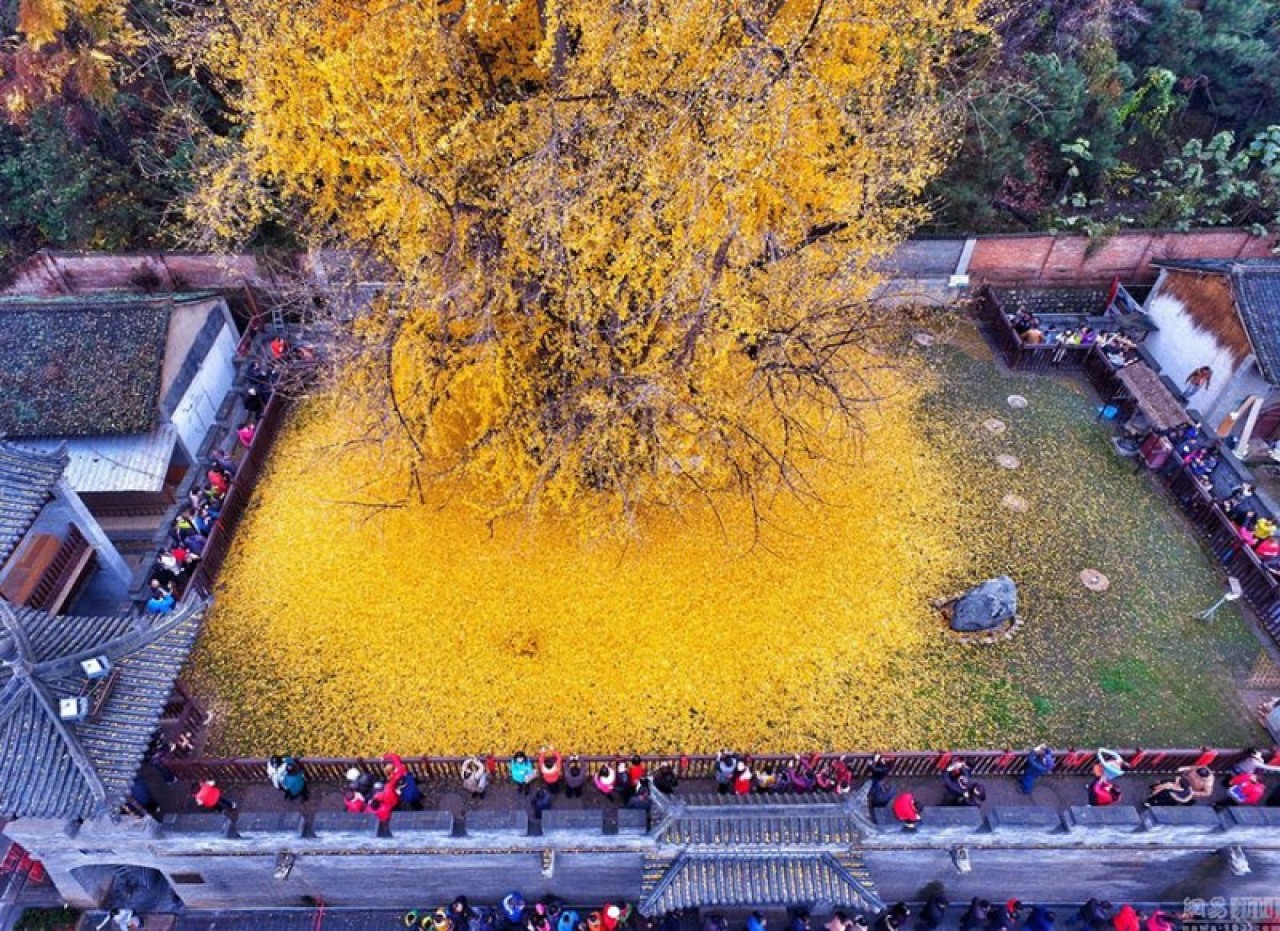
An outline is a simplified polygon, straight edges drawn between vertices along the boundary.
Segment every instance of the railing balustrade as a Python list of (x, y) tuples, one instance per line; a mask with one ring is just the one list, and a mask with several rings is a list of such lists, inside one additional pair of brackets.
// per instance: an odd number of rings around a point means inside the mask
[[(1002, 750), (885, 752), (892, 776), (924, 776), (941, 774), (953, 759), (963, 758), (976, 776), (1013, 776), (1023, 772), (1026, 750)], [(1242, 750), (1203, 748), (1190, 749), (1116, 749), (1136, 774), (1169, 774), (1184, 766), (1209, 765), (1221, 769), (1242, 757)], [(214, 779), (224, 786), (267, 781), (265, 758), (190, 758), (167, 761), (166, 766), (184, 780)], [(380, 758), (297, 758), (308, 780), (321, 784), (345, 784), (347, 771), (353, 767), (379, 776), (386, 770)], [(716, 756), (708, 754), (690, 755), (641, 755), (641, 759), (650, 771), (670, 765), (682, 779), (708, 779), (714, 775)], [(416, 776), (427, 779), (458, 779), (463, 757), (454, 756), (404, 757), (405, 764)], [(1096, 748), (1058, 750), (1055, 775), (1089, 775), (1096, 761)], [(866, 776), (870, 770), (873, 753), (860, 752), (845, 754), (801, 755), (806, 759), (832, 761), (843, 759), (857, 776)], [(789, 766), (798, 756), (779, 754), (757, 754), (747, 756), (753, 766)], [(630, 758), (624, 754), (615, 756), (585, 755), (578, 757), (591, 773), (604, 762), (617, 763)], [(508, 772), (509, 756), (480, 756), (503, 777)]]
[(281, 393), (275, 392), (270, 398), (257, 425), (253, 439), (243, 459), (237, 466), (236, 474), (223, 498), (218, 519), (210, 530), (199, 564), (188, 582), (188, 588), (204, 595), (210, 592), (229, 551), (234, 534), (248, 506), (265, 464), (268, 453), (283, 425), (289, 402)]

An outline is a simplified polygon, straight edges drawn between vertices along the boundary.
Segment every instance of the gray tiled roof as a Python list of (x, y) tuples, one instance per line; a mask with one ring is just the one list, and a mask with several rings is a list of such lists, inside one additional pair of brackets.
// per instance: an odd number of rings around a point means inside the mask
[[(0, 685), (0, 816), (83, 818), (115, 812), (125, 800), (175, 682), (198, 633), (205, 603), (192, 599), (170, 614), (153, 617), (124, 616), (99, 618), (56, 616), (0, 601)], [(120, 672), (100, 712), (91, 720), (69, 723), (58, 718), (58, 699), (80, 694), (86, 681), (78, 665), (82, 659), (105, 654)]]
[(812, 906), (820, 904), (874, 913), (884, 908), (868, 880), (859, 878), (855, 871), (832, 855), (738, 854), (721, 855), (684, 853), (669, 866), (663, 876), (642, 899), (639, 908), (643, 915), (658, 915), (677, 910), (713, 905), (720, 907)]
[(29, 299), (0, 299), (0, 432), (13, 437), (98, 435), (148, 432), (157, 421), (162, 363), (172, 303), (169, 299), (132, 295), (33, 301)]
[(723, 844), (738, 846), (819, 845), (848, 845), (859, 840), (859, 833), (849, 819), (842, 815), (764, 815), (753, 813), (740, 813), (722, 817), (688, 816), (674, 819), (656, 835), (659, 842), (685, 846)]
[(8, 560), (51, 496), (53, 488), (63, 473), (68, 461), (66, 453), (62, 449), (45, 453), (26, 450), (0, 442), (0, 568)]
[(1152, 264), (1174, 270), (1223, 275), (1229, 276), (1237, 312), (1246, 331), (1262, 374), (1273, 385), (1280, 384), (1280, 259), (1244, 259), (1240, 260), (1162, 260)]
[(1273, 263), (1269, 266), (1243, 266), (1232, 272), (1232, 283), (1238, 311), (1254, 349), (1259, 366), (1264, 376), (1271, 384), (1280, 384), (1280, 263)]
[(1104, 288), (1057, 287), (1034, 288), (1003, 287), (992, 287), (991, 291), (998, 300), (1006, 313), (1015, 314), (1023, 310), (1037, 316), (1051, 314), (1072, 314), (1090, 316), (1101, 316), (1107, 308), (1108, 290)]
[(847, 798), (835, 794), (815, 793), (796, 796), (770, 795), (723, 796), (694, 794), (676, 799), (656, 795), (654, 838), (661, 844), (677, 846), (783, 846), (834, 849), (846, 848), (860, 840), (860, 821)]

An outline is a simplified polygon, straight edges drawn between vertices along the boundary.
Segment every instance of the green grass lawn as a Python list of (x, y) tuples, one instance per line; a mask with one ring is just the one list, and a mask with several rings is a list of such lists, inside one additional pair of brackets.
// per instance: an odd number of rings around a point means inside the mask
[[(1262, 649), (1236, 609), (1222, 610), (1210, 626), (1194, 617), (1221, 595), (1225, 578), (1172, 501), (1146, 473), (1134, 474), (1134, 461), (1116, 456), (1109, 442), (1109, 427), (1095, 421), (1096, 402), (1083, 378), (1012, 374), (991, 363), (991, 351), (967, 324), (930, 349), (914, 349), (942, 378), (923, 400), (925, 440), (961, 474), (954, 514), (972, 576), (967, 582), (1007, 572), (1018, 583), (1024, 627), (1012, 640), (992, 646), (939, 645), (930, 649), (949, 651), (954, 676), (945, 687), (956, 713), (936, 726), (937, 743), (955, 746), (1016, 746), (1042, 738), (1059, 745), (1132, 744), (1147, 746), (1234, 745), (1264, 739), (1235, 690)], [(1079, 572), (1094, 567), (1110, 578), (1110, 590), (1095, 594), (1080, 583)], [(1015, 514), (1000, 504), (1008, 492), (1023, 497), (1031, 508)], [(1016, 455), (1022, 465), (1012, 472), (995, 465), (1000, 453)], [(992, 416), (1006, 422), (1006, 432), (996, 436), (981, 425)], [(1028, 398), (1028, 407), (1015, 411), (1006, 401), (1012, 393)]]

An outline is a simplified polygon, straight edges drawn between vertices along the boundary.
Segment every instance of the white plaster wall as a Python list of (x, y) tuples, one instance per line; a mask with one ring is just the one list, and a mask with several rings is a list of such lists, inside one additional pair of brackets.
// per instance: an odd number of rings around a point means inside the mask
[(198, 457), (200, 447), (216, 418), (217, 412), (234, 381), (236, 340), (233, 329), (228, 325), (223, 327), (193, 380), (171, 418), (192, 461)]
[(1163, 371), (1181, 390), (1190, 372), (1204, 365), (1210, 366), (1213, 372), (1211, 388), (1196, 393), (1188, 403), (1201, 412), (1215, 409), (1218, 399), (1231, 380), (1235, 367), (1233, 356), (1212, 334), (1196, 325), (1182, 302), (1157, 288), (1148, 299), (1146, 310), (1159, 329), (1147, 338), (1144, 346), (1159, 363)]

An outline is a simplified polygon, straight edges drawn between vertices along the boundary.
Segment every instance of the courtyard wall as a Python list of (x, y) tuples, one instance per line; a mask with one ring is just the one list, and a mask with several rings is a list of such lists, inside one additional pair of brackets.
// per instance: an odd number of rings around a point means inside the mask
[[(211, 813), (172, 815), (162, 824), (145, 818), (71, 824), (47, 819), (20, 819), (5, 831), (40, 859), (68, 902), (81, 908), (100, 904), (104, 890), (93, 881), (124, 865), (159, 872), (186, 906), (198, 909), (292, 907), (319, 897), (333, 907), (411, 908), (447, 900), (463, 890), (476, 902), (495, 902), (514, 888), (530, 899), (553, 894), (583, 905), (621, 900), (637, 902), (681, 851), (695, 848), (700, 855), (740, 857), (745, 849), (725, 844), (680, 845), (661, 840), (657, 833), (630, 834), (575, 827), (538, 834), (527, 832), (521, 818), (498, 818), (458, 828), (437, 813), (395, 814), (389, 836), (377, 836), (373, 818), (329, 811), (305, 823), (301, 813), (261, 816), (241, 811), (236, 821)], [(907, 832), (881, 809), (874, 819), (845, 807), (860, 824), (860, 839), (842, 854), (865, 865), (882, 901), (919, 900), (928, 883), (942, 883), (953, 901), (973, 895), (1001, 894), (1029, 901), (1080, 901), (1097, 895), (1119, 902), (1273, 894), (1280, 888), (1280, 809), (1161, 809), (1015, 806), (988, 808), (926, 808), (919, 832)], [(759, 855), (812, 853), (782, 839), (758, 850)], [(1248, 860), (1248, 875), (1233, 874), (1227, 851), (1238, 845)], [(967, 850), (971, 871), (958, 871), (954, 857), (958, 847)], [(294, 858), (286, 876), (277, 873), (282, 853)]]

